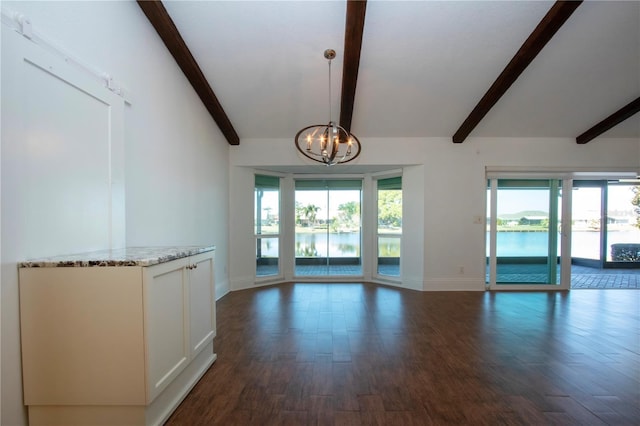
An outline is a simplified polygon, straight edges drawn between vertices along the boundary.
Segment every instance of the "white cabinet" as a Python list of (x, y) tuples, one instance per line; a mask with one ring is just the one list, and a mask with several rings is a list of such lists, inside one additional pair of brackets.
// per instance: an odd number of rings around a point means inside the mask
[(83, 424), (136, 425), (160, 424), (166, 419), (215, 360), (213, 341), (215, 334), (214, 252), (210, 251), (150, 266), (38, 267), (20, 269), (20, 296), (24, 397), (29, 413), (30, 424), (64, 425)]
[(145, 268), (143, 274), (143, 286), (145, 305), (145, 331), (148, 357), (147, 372), (148, 400), (153, 400), (186, 367), (187, 363), (212, 341), (215, 335), (215, 315), (213, 271), (213, 258), (207, 252), (183, 259)]

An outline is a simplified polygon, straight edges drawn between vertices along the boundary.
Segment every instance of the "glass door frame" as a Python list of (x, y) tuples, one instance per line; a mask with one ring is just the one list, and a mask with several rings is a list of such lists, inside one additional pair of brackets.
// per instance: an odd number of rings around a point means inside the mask
[(640, 265), (636, 262), (628, 262), (612, 260), (608, 260), (611, 248), (609, 233), (609, 201), (611, 198), (609, 195), (610, 188), (616, 186), (624, 186), (628, 187), (640, 185), (640, 181), (634, 183), (632, 179), (626, 179), (629, 182), (625, 182), (625, 179), (610, 178), (608, 179), (594, 179), (574, 180), (573, 188), (596, 188), (600, 189), (600, 224), (599, 259), (572, 258), (573, 264), (592, 267), (602, 269), (640, 269)]
[[(386, 173), (375, 175), (372, 182), (372, 192), (374, 193), (375, 221), (373, 228), (375, 233), (374, 240), (374, 261), (372, 275), (375, 280), (383, 282), (390, 282), (396, 284), (402, 282), (402, 231), (398, 234), (380, 232), (379, 225), (379, 180), (399, 179), (400, 184), (401, 198), (405, 195), (402, 189), (402, 173), (401, 172)], [(379, 243), (381, 237), (388, 237), (397, 238), (399, 241), (400, 253), (398, 261), (398, 275), (391, 275), (380, 273), (379, 255), (380, 251)], [(402, 203), (402, 215), (404, 212), (404, 203)]]
[[(365, 188), (364, 177), (360, 175), (355, 176), (351, 175), (337, 175), (329, 177), (325, 176), (305, 175), (293, 175), (293, 188), (292, 199), (295, 211), (296, 194), (299, 187), (297, 182), (313, 182), (309, 189), (314, 187), (319, 191), (327, 191), (327, 210), (330, 209), (331, 202), (330, 195), (331, 191), (338, 191), (343, 189), (352, 190), (356, 190), (356, 186), (359, 193), (359, 209), (360, 213), (359, 222), (359, 252), (358, 261), (360, 272), (357, 274), (333, 274), (329, 273), (332, 265), (330, 254), (330, 242), (331, 234), (328, 219), (326, 223), (327, 228), (326, 237), (326, 260), (327, 274), (298, 274), (297, 269), (297, 260), (295, 247), (292, 251), (292, 278), (299, 281), (323, 279), (328, 281), (337, 280), (363, 279), (364, 275), (364, 230), (364, 196)], [(341, 182), (347, 182), (347, 187), (342, 189), (341, 185), (332, 186), (331, 182)], [(295, 246), (296, 232), (293, 228), (292, 237), (293, 248)], [(351, 189), (349, 188), (348, 182), (360, 182)], [(321, 184), (325, 184), (325, 188), (321, 189)], [(300, 186), (304, 187), (304, 183)], [(295, 219), (293, 222), (295, 227)]]
[[(487, 290), (521, 290), (525, 291), (538, 290), (569, 290), (571, 282), (571, 213), (571, 196), (573, 180), (565, 175), (543, 174), (534, 174), (486, 173), (489, 181), (490, 195), (484, 199), (489, 198), (489, 278), (486, 284)], [(561, 215), (559, 219), (562, 224), (560, 236), (560, 279), (558, 284), (523, 283), (513, 284), (497, 283), (497, 210), (498, 204), (497, 195), (499, 179), (529, 179), (560, 180), (561, 199)], [(486, 252), (484, 256), (486, 265)]]
[[(282, 214), (283, 210), (282, 191), (282, 176), (259, 171), (255, 171), (253, 175), (254, 177), (254, 203), (253, 207), (254, 215), (254, 247), (256, 247), (256, 263), (254, 263), (255, 270), (254, 274), (256, 282), (265, 282), (283, 279), (282, 254), (282, 237), (283, 225)], [(261, 229), (262, 220), (256, 216), (262, 213), (262, 207), (259, 200), (261, 197), (256, 194), (256, 192), (265, 190), (256, 183), (261, 178), (266, 181), (270, 180), (273, 182), (277, 181), (277, 186), (278, 200), (277, 204), (278, 226), (278, 233), (270, 232), (263, 233)], [(258, 272), (258, 267), (257, 263), (262, 259), (268, 259), (258, 255), (261, 246), (261, 242), (265, 239), (271, 239), (276, 240), (278, 247), (278, 254), (276, 258), (277, 265), (277, 269), (276, 273), (260, 275)], [(270, 186), (268, 185), (263, 188), (271, 187), (271, 189), (276, 188), (276, 185)]]
[(606, 196), (606, 190), (607, 180), (574, 180), (572, 186), (572, 191), (578, 188), (596, 188), (600, 190), (599, 211), (600, 209), (599, 225), (600, 229), (599, 233), (598, 254), (599, 258), (597, 259), (580, 258), (572, 256), (572, 264), (602, 269), (606, 260), (605, 246), (606, 230), (606, 220), (604, 215), (607, 203)]

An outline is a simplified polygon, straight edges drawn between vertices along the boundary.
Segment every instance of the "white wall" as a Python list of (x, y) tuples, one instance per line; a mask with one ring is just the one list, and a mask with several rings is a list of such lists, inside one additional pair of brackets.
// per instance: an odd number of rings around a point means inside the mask
[[(125, 108), (125, 160), (126, 244), (130, 246), (189, 244), (216, 244), (216, 289), (218, 298), (228, 291), (227, 264), (228, 258), (227, 239), (229, 183), (228, 176), (228, 144), (142, 12), (135, 2), (2, 2), (3, 11), (19, 12), (30, 18), (35, 31), (86, 64), (111, 75), (129, 90), (131, 104)], [(21, 425), (27, 423), (22, 401), (19, 348), (18, 290), (16, 262), (24, 258), (48, 255), (57, 247), (83, 247), (83, 236), (70, 230), (63, 245), (54, 240), (43, 241), (47, 252), (34, 242), (25, 247), (19, 235), (29, 229), (29, 206), (22, 204), (9, 208), (9, 194), (24, 194), (31, 190), (25, 183), (24, 171), (12, 169), (13, 153), (21, 141), (8, 137), (3, 126), (2, 141), (2, 291), (1, 295), (2, 335), (2, 425)], [(6, 106), (14, 102), (6, 90), (13, 82), (2, 79), (2, 121), (9, 119)], [(68, 175), (50, 176), (53, 181), (62, 182), (69, 176), (77, 176), (78, 168), (70, 157)], [(3, 36), (2, 49), (10, 41)]]
[[(483, 290), (485, 286), (485, 253), (486, 169), (498, 167), (515, 170), (525, 169), (535, 171), (563, 170), (567, 171), (640, 170), (639, 156), (640, 142), (636, 139), (613, 139), (599, 138), (585, 145), (578, 145), (570, 138), (550, 139), (516, 138), (491, 139), (487, 138), (470, 138), (462, 144), (453, 144), (449, 138), (400, 138), (396, 139), (362, 138), (363, 154), (355, 162), (357, 166), (374, 169), (378, 166), (395, 166), (404, 168), (403, 183), (405, 210), (402, 255), (404, 286), (424, 290)], [(244, 140), (240, 146), (230, 148), (232, 193), (230, 230), (237, 238), (230, 245), (232, 259), (230, 277), (233, 289), (251, 286), (253, 282), (252, 205), (251, 191), (253, 183), (252, 168), (273, 168), (311, 164), (298, 156), (291, 139), (271, 140)], [(334, 166), (348, 172), (350, 166)], [(309, 167), (310, 173), (319, 173), (318, 169)], [(482, 218), (481, 223), (475, 223), (478, 217)]]

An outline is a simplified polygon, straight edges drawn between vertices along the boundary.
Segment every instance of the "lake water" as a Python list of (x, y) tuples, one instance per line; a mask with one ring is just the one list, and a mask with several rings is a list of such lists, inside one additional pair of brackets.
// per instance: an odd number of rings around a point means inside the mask
[[(295, 245), (296, 257), (360, 257), (360, 235), (356, 233), (329, 234), (328, 241), (326, 234), (314, 233), (297, 233)], [(547, 256), (548, 236), (547, 232), (498, 232), (498, 256)], [(593, 254), (598, 252), (599, 232), (572, 232), (572, 257), (594, 258)], [(640, 243), (640, 230), (634, 231), (609, 232), (609, 245), (616, 243)], [(384, 251), (391, 256), (398, 256), (394, 253), (400, 253), (400, 238), (386, 238), (380, 243), (384, 245)], [(263, 251), (263, 256), (272, 257), (277, 257), (277, 246)], [(489, 233), (487, 233), (487, 252), (489, 247)], [(560, 244), (560, 237), (557, 242)]]
[[(497, 256), (513, 257), (526, 256), (546, 256), (548, 253), (548, 232), (497, 232)], [(599, 256), (600, 232), (577, 231), (572, 233), (571, 247), (572, 257), (597, 259)], [(640, 243), (640, 230), (635, 231), (627, 231), (609, 232), (607, 243), (609, 247), (613, 244), (618, 243)], [(489, 254), (489, 234), (487, 231), (486, 240), (487, 244), (486, 249)], [(560, 235), (558, 235), (558, 252), (560, 255)], [(608, 260), (610, 260), (610, 247), (607, 251)]]
[(327, 257), (327, 249), (329, 257), (360, 257), (360, 233), (349, 233), (329, 234), (327, 239), (327, 234), (313, 233), (296, 233), (295, 247), (296, 257)]

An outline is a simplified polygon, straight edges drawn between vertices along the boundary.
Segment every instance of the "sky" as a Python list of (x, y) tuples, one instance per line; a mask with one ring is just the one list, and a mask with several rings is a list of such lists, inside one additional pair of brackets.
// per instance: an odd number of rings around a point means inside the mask
[[(498, 196), (498, 210), (500, 214), (505, 214), (516, 213), (526, 210), (538, 210), (547, 212), (549, 207), (549, 190), (528, 190), (524, 191), (512, 190), (502, 190)], [(574, 212), (580, 211), (599, 210), (600, 206), (599, 199), (599, 190), (590, 188), (573, 189), (572, 198), (572, 203)], [(634, 210), (630, 202), (633, 197), (633, 193), (630, 189), (630, 186), (613, 186), (609, 186), (608, 203), (609, 210)]]

